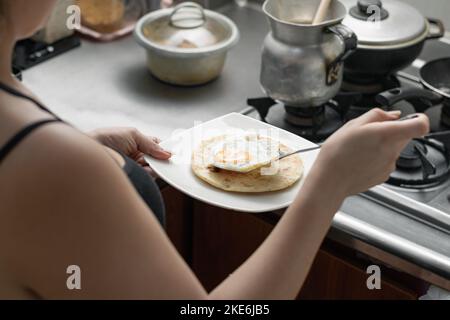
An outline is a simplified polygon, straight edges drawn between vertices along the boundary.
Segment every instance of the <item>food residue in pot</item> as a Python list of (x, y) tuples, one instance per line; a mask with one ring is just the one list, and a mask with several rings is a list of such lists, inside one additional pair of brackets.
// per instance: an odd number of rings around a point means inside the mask
[(185, 49), (205, 48), (206, 47), (212, 46), (222, 41), (223, 35), (219, 33), (218, 35), (207, 29), (200, 28), (196, 29), (184, 30), (177, 29), (172, 27), (166, 23), (162, 22), (148, 25), (143, 27), (143, 33), (146, 38), (151, 41), (167, 47)]
[(184, 41), (177, 46), (180, 48), (197, 48), (197, 46), (193, 43), (188, 40), (184, 39), (186, 40), (182, 40)]
[(169, 40), (161, 42), (161, 44), (165, 45), (166, 46), (180, 48), (185, 49), (189, 49), (200, 48), (196, 44), (192, 42), (187, 39), (182, 40), (181, 42), (175, 43), (169, 39)]

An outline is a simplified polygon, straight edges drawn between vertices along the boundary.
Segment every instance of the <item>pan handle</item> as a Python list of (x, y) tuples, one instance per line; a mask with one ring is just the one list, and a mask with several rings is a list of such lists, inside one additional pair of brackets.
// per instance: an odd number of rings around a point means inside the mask
[(446, 30), (445, 29), (444, 23), (439, 19), (431, 18), (427, 18), (428, 21), (430, 25), (436, 25), (438, 30), (435, 32), (430, 31), (426, 39), (428, 40), (431, 39), (438, 39), (442, 38), (445, 34)]
[(377, 102), (384, 106), (390, 107), (399, 102), (405, 100), (409, 100), (420, 99), (428, 103), (430, 106), (441, 101), (442, 101), (443, 97), (438, 94), (428, 90), (422, 89), (410, 88), (406, 89), (400, 88), (394, 88), (396, 89), (389, 90), (379, 94), (375, 97)]

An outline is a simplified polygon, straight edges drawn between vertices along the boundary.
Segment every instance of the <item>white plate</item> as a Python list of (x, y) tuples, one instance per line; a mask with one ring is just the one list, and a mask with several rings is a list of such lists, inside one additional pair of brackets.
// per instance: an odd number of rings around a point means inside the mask
[(269, 136), (294, 149), (309, 148), (317, 145), (296, 135), (262, 122), (237, 113), (232, 113), (222, 117), (200, 124), (190, 129), (175, 134), (169, 139), (161, 143), (162, 147), (174, 153), (171, 161), (160, 161), (146, 156), (147, 161), (156, 173), (169, 184), (184, 193), (196, 199), (212, 205), (236, 211), (256, 213), (276, 210), (288, 207), (294, 199), (311, 168), (320, 150), (300, 154), (304, 164), (304, 174), (301, 180), (291, 187), (281, 191), (256, 194), (246, 194), (221, 191), (196, 177), (191, 168), (191, 159), (193, 150), (204, 140), (211, 137), (226, 134), (245, 132), (255, 132), (265, 136)]

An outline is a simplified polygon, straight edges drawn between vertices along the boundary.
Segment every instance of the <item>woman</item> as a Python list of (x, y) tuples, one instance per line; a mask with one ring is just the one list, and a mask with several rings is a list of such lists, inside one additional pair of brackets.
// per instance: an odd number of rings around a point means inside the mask
[[(44, 23), (55, 1), (0, 0), (0, 129), (1, 160), (0, 165), (0, 298), (125, 299), (293, 299), (301, 287), (334, 215), (346, 197), (363, 191), (386, 180), (400, 152), (411, 139), (427, 133), (429, 125), (425, 116), (405, 121), (394, 121), (401, 115), (376, 109), (349, 123), (326, 142), (301, 191), (271, 234), (255, 253), (227, 279), (208, 294), (170, 242), (154, 214), (162, 211), (158, 192), (136, 163), (121, 155), (128, 155), (142, 165), (142, 155), (146, 153), (167, 160), (171, 155), (158, 147), (156, 139), (150, 139), (133, 130), (97, 132), (90, 137), (59, 121), (32, 97), (31, 93), (11, 76), (10, 65), (12, 48), (17, 40), (30, 36)], [(79, 265), (82, 271), (82, 290), (68, 290), (66, 269), (71, 265)], [(147, 183), (141, 191), (136, 180)], [(124, 172), (123, 166), (130, 168)]]

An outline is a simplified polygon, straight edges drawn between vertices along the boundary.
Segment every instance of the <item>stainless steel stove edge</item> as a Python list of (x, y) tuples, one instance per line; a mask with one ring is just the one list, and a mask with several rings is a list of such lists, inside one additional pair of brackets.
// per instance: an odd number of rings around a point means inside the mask
[(437, 252), (394, 234), (365, 222), (341, 211), (339, 211), (335, 216), (332, 223), (332, 227), (355, 238), (412, 263), (445, 278), (450, 280), (450, 257)]
[(383, 185), (379, 185), (360, 195), (378, 203), (384, 207), (419, 221), (448, 234), (450, 234), (450, 215), (421, 202), (415, 200), (401, 194)]

